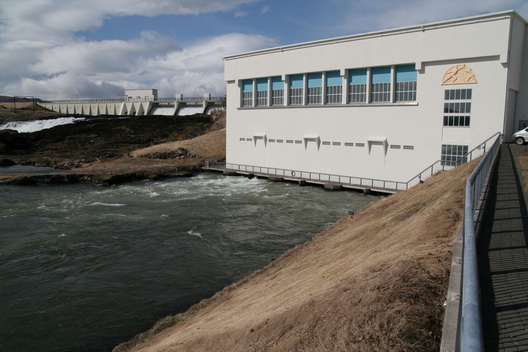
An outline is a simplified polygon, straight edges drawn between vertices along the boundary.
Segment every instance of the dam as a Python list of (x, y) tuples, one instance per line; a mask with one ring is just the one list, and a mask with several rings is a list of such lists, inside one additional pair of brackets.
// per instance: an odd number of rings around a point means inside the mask
[(181, 94), (176, 94), (174, 98), (158, 98), (157, 89), (132, 89), (125, 91), (123, 98), (115, 99), (66, 100), (39, 101), (37, 104), (47, 109), (64, 114), (74, 115), (97, 116), (113, 115), (120, 116), (137, 116), (152, 115), (175, 116), (188, 116), (196, 114), (207, 114), (209, 115), (215, 111), (220, 111), (225, 109), (225, 97), (211, 97), (211, 94), (206, 93), (201, 97), (185, 97)]

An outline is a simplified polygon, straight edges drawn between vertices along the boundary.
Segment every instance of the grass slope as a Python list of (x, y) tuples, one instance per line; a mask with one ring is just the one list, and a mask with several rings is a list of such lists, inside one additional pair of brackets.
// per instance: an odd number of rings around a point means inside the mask
[(444, 301), (447, 289), (452, 245), (462, 219), (465, 181), (476, 164), (472, 163), (437, 175), (407, 191), (391, 196), (364, 208), (352, 216), (346, 217), (308, 242), (289, 251), (266, 267), (195, 306), (187, 312), (161, 320), (150, 330), (115, 348), (114, 352), (129, 351), (424, 351), (439, 350)]

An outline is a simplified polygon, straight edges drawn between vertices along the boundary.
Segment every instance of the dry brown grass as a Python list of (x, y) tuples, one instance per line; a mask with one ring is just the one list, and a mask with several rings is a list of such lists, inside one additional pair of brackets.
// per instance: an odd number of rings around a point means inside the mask
[(473, 163), (438, 175), (408, 191), (391, 196), (364, 208), (353, 216), (344, 218), (309, 242), (289, 251), (263, 269), (218, 293), (212, 298), (202, 302), (185, 313), (162, 320), (151, 330), (118, 347), (113, 351), (433, 351), (439, 348), (443, 307), (448, 281), (452, 244), (462, 218), (465, 181), (475, 164)]

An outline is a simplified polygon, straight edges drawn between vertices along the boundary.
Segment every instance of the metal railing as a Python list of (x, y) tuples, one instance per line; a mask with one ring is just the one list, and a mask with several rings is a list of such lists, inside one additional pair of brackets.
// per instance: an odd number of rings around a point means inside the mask
[(393, 181), (360, 177), (348, 176), (325, 173), (313, 172), (294, 169), (288, 169), (265, 167), (229, 163), (213, 162), (207, 162), (205, 167), (211, 169), (225, 170), (243, 173), (258, 174), (269, 176), (277, 176), (289, 180), (310, 181), (316, 183), (334, 183), (346, 186), (388, 191), (392, 192), (406, 189), (407, 185), (405, 182)]
[(471, 161), (475, 158), (479, 157), (484, 154), (489, 147), (488, 144), (492, 145), (495, 141), (494, 138), (496, 139), (500, 137), (502, 133), (498, 132), (493, 135), (463, 156), (452, 162), (448, 165), (440, 160), (435, 162), (426, 168), (408, 181), (407, 184), (418, 183), (440, 171), (444, 171), (464, 164)]
[(488, 186), (491, 172), (497, 159), (499, 149), (501, 142), (501, 138), (497, 138), (494, 142), (489, 151), (484, 157), (475, 169), (467, 181), (466, 186), (463, 232), (462, 276), (461, 289), (461, 299), (458, 329), (457, 346), (457, 351), (484, 351), (480, 305), (479, 278), (477, 255), (477, 231), (475, 227), (479, 217), (485, 193), (485, 189)]
[(337, 183), (346, 186), (364, 188), (368, 188), (393, 192), (406, 190), (432, 176), (438, 172), (447, 170), (461, 165), (483, 155), (496, 140), (500, 139), (501, 133), (499, 131), (463, 156), (452, 162), (448, 165), (440, 159), (429, 166), (406, 182), (385, 180), (361, 177), (348, 176), (333, 174), (306, 171), (295, 169), (287, 169), (266, 167), (229, 163), (211, 162), (207, 162), (205, 167), (211, 169), (229, 170), (229, 171), (278, 176), (288, 179), (318, 182)]
[(208, 101), (220, 102), (226, 99), (223, 97), (213, 97), (209, 98), (201, 97), (185, 97), (180, 99), (178, 98), (160, 98), (156, 99), (150, 98), (133, 98), (125, 99), (125, 96), (120, 98), (89, 99), (58, 100), (51, 100), (41, 101), (38, 103), (69, 104), (77, 104), (81, 103), (84, 104), (107, 103), (132, 102), (162, 102), (166, 103), (168, 102), (172, 103), (177, 102), (201, 102)]

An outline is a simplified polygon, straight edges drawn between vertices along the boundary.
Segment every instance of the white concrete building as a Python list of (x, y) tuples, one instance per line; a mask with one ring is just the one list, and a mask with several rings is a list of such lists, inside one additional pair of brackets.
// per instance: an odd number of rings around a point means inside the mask
[(128, 101), (154, 101), (158, 99), (158, 90), (156, 89), (126, 89), (125, 92), (125, 100)]
[(513, 11), (480, 16), (291, 45), (225, 57), (225, 78), (227, 82), (227, 164), (234, 167), (247, 165), (285, 174), (318, 173), (405, 182), (439, 159), (445, 166), (499, 131), (510, 142), (512, 133), (528, 124), (528, 34), (526, 21)]

